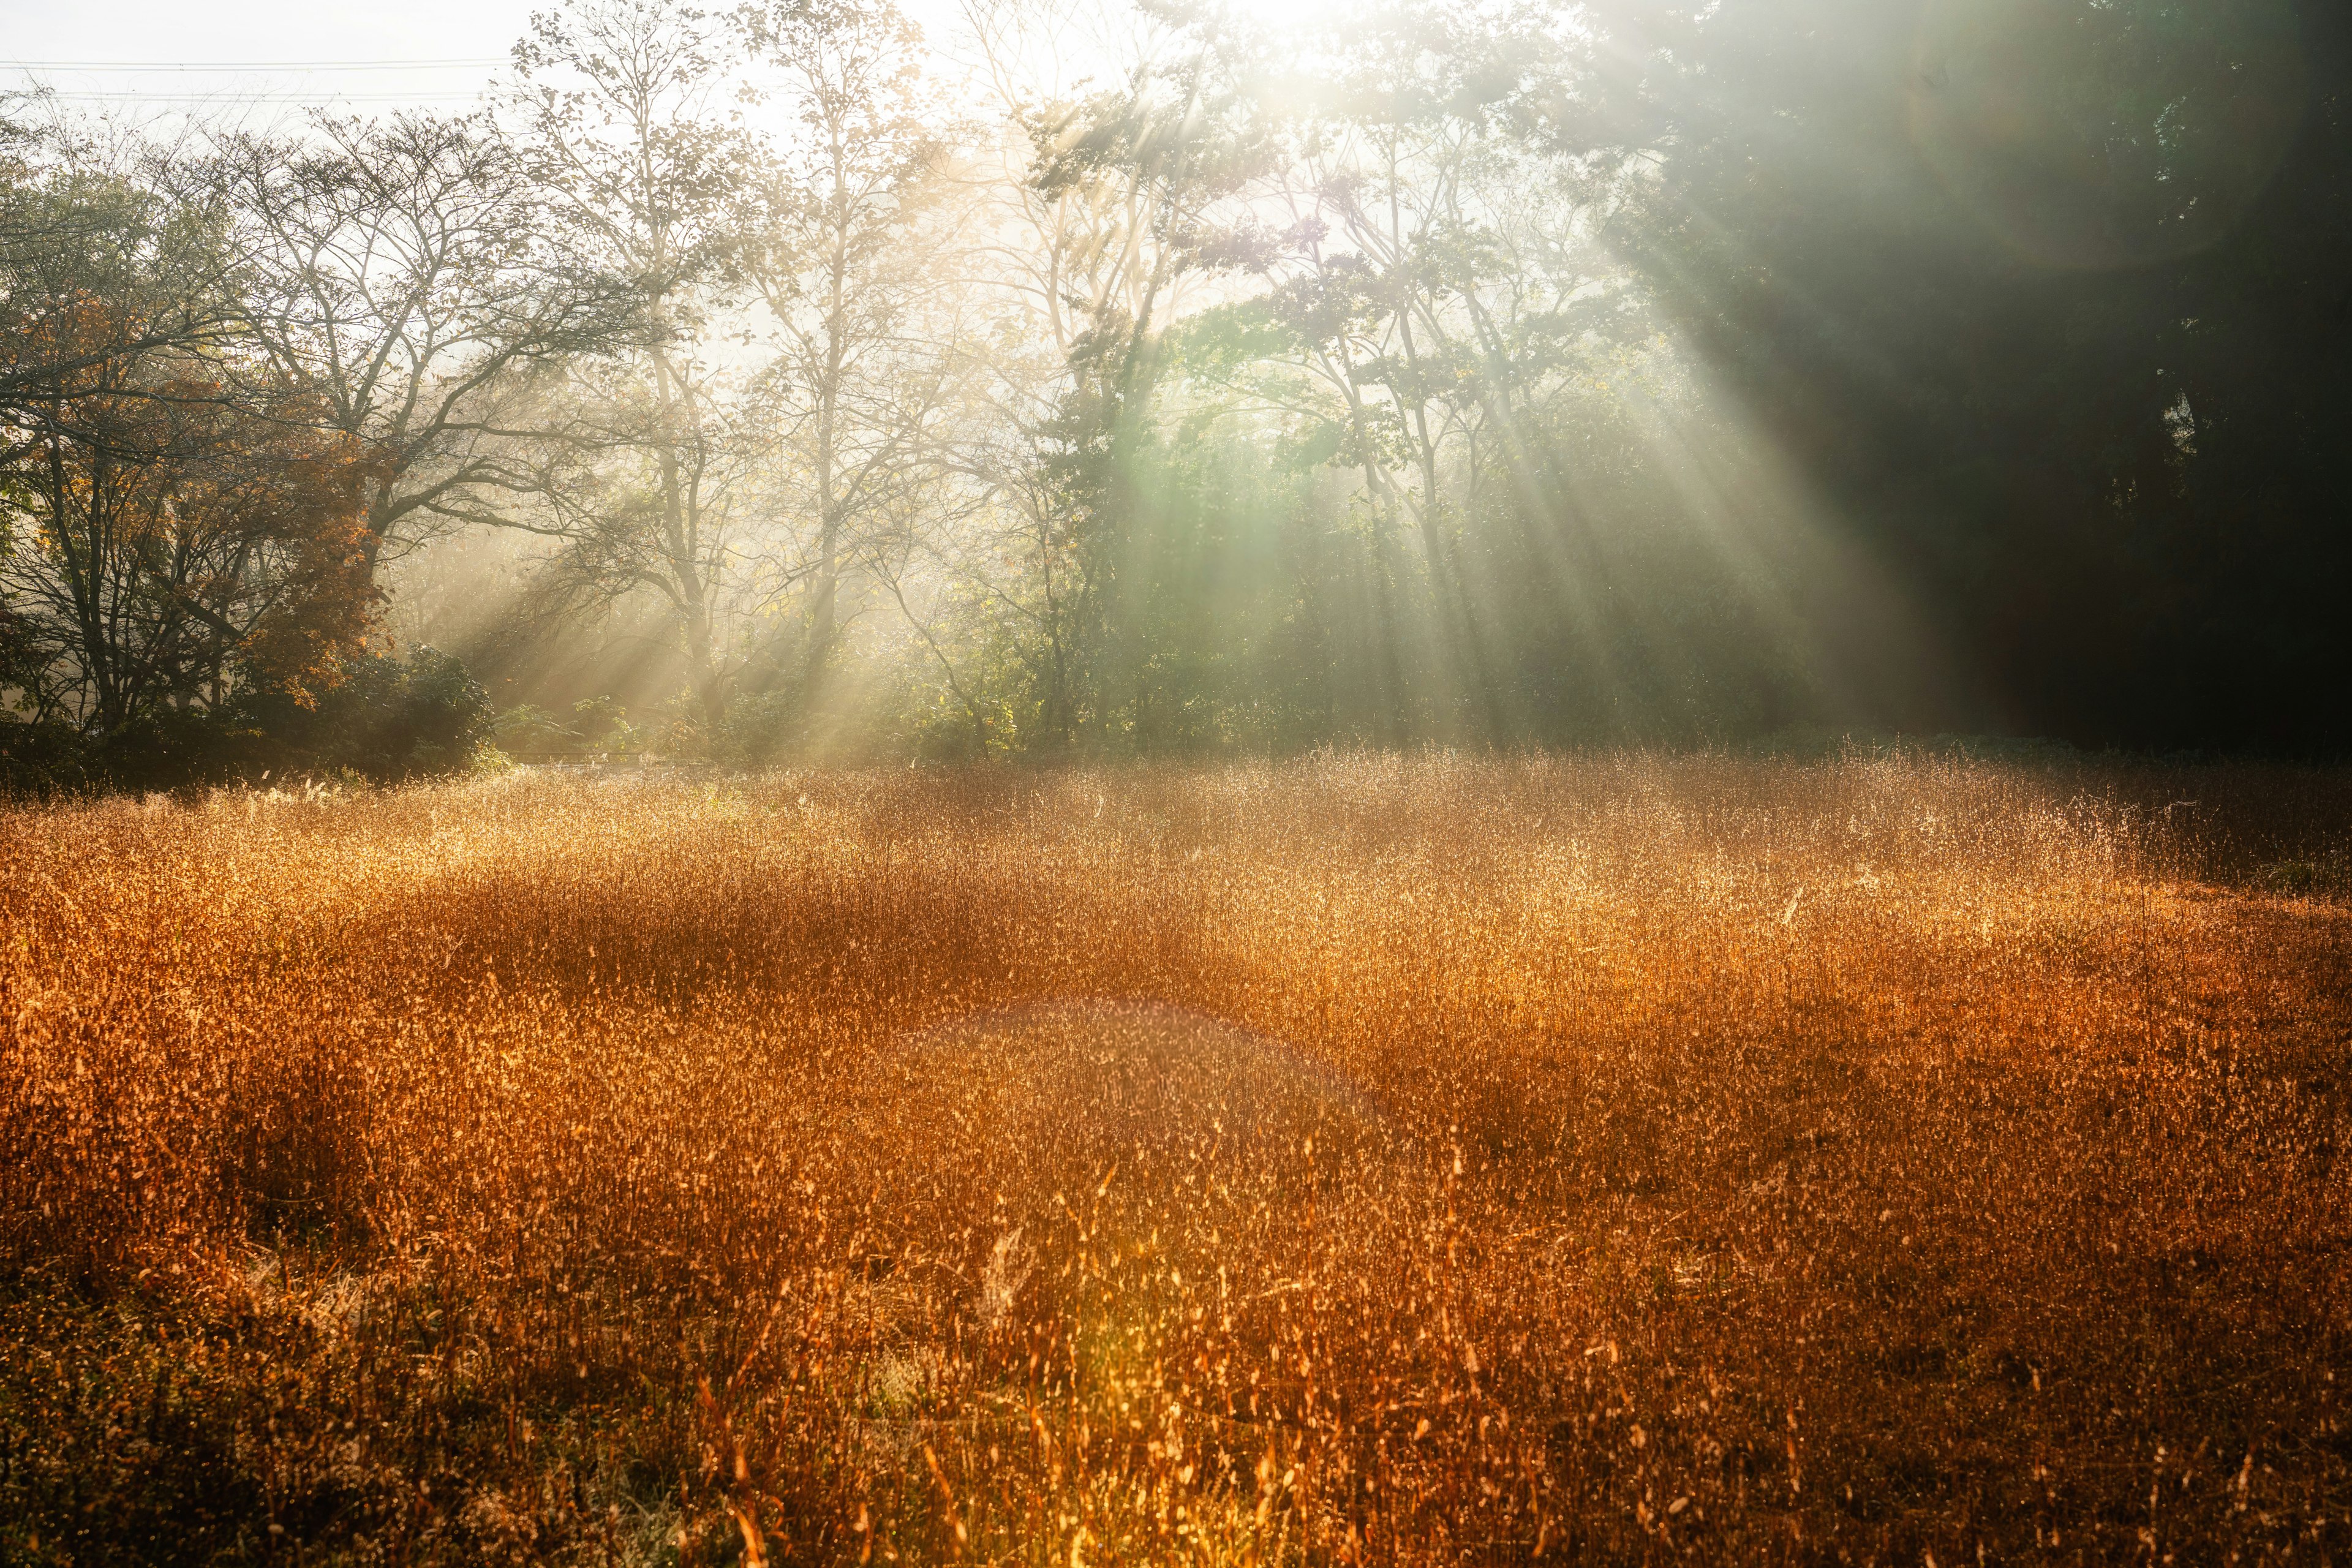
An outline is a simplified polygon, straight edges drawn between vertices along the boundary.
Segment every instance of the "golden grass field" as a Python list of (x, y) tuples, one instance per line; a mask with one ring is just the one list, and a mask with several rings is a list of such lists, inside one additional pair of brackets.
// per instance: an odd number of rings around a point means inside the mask
[(2352, 1555), (2352, 774), (1932, 758), (1471, 760), (1343, 754), (1228, 769), (505, 778), (383, 793), (231, 793), (0, 812), (0, 1562), (1122, 1563), (2328, 1562)]

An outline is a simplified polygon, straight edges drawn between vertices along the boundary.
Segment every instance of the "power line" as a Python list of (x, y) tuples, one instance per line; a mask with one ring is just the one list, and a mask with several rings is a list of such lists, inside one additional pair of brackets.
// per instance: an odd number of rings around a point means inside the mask
[(353, 70), (471, 68), (502, 66), (511, 62), (502, 57), (494, 58), (394, 60), (324, 61), (227, 61), (207, 62), (5, 61), (8, 68), (29, 71), (53, 70), (89, 70), (116, 72), (194, 73), (247, 70)]

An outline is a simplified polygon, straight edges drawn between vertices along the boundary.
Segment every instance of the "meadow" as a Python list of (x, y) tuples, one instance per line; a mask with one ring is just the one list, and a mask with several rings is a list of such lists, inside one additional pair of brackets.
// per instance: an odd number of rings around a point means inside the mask
[(2331, 1562), (2352, 1554), (2352, 775), (2334, 772), (1942, 756), (1474, 758), (1330, 753), (1273, 765), (680, 776), (529, 773), (404, 790), (264, 789), (0, 811), (0, 1561), (23, 1562), (1139, 1563)]

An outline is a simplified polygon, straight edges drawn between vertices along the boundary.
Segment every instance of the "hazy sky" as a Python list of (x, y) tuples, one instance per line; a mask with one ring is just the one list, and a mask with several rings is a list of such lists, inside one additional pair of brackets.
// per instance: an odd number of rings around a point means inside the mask
[(398, 100), (462, 101), (482, 87), (496, 67), (478, 63), (446, 68), (265, 69), (257, 67), (280, 62), (500, 60), (526, 25), (534, 0), (403, 0), (398, 4), (347, 4), (331, 0), (219, 0), (210, 5), (184, 0), (87, 0), (79, 5), (49, 0), (0, 0), (0, 25), (12, 87), (25, 81), (25, 63), (238, 63), (236, 70), (146, 71), (45, 68), (39, 75), (82, 107), (89, 93), (164, 108), (186, 107), (188, 95), (261, 99), (275, 103), (348, 93), (355, 109)]
[[(0, 0), (0, 58), (11, 88), (27, 82), (26, 65), (79, 108), (116, 101), (173, 110), (208, 102), (217, 109), (249, 100), (258, 117), (334, 96), (359, 110), (427, 101), (457, 108), (485, 84), (527, 26), (531, 10), (551, 8), (551, 0), (397, 0), (365, 5), (330, 0)], [(904, 8), (936, 36), (951, 9), (948, 0), (901, 0)], [(222, 65), (238, 68), (173, 71), (86, 68), (126, 64)], [(466, 62), (354, 69), (352, 62)], [(310, 68), (263, 68), (292, 62)]]

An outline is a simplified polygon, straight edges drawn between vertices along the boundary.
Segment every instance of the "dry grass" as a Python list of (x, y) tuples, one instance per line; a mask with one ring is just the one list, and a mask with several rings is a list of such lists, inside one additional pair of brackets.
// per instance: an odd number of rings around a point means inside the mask
[(1418, 761), (1340, 756), (1265, 769), (605, 782), (525, 777), (354, 797), (233, 795), (0, 814), (0, 1560), (1202, 1563), (1516, 1561), (2326, 1561), (2352, 1550), (2352, 1279), (2347, 1279), (2352, 924), (2342, 876), (2352, 784), (2343, 774), (2035, 767), (1937, 761)]

